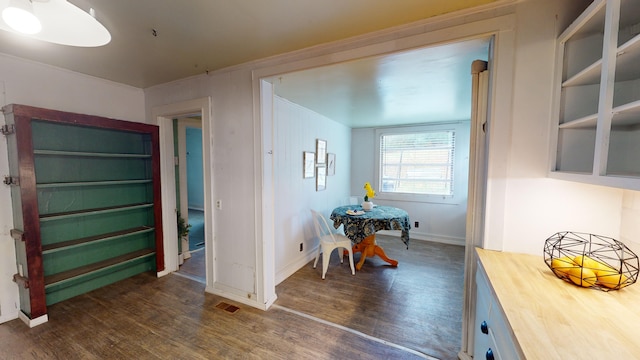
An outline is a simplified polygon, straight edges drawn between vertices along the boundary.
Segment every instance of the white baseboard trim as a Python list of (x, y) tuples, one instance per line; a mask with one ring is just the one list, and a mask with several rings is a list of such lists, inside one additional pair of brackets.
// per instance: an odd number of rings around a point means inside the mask
[(157, 273), (157, 277), (159, 278), (167, 275), (173, 272), (165, 268), (165, 270), (158, 272)]
[[(423, 241), (427, 241), (448, 244), (454, 245), (465, 246), (466, 242), (464, 238), (458, 238), (439, 235), (435, 235), (423, 233), (410, 232), (410, 241), (418, 240)], [(400, 237), (400, 231), (392, 231), (384, 230), (382, 231), (378, 231), (379, 234), (391, 236)]]
[(20, 311), (17, 316), (30, 328), (34, 327), (45, 323), (48, 322), (48, 315), (46, 314), (41, 316), (34, 319), (30, 319), (24, 312)]
[(12, 311), (12, 313), (11, 314), (3, 313), (1, 317), (0, 315), (0, 324), (2, 324), (6, 322), (14, 320), (19, 318), (19, 312)]
[(312, 251), (307, 251), (304, 255), (300, 257), (293, 262), (289, 264), (283, 269), (277, 272), (275, 277), (275, 281), (276, 285), (280, 283), (285, 280), (296, 272), (312, 260), (314, 260), (317, 253), (317, 247), (310, 250)]
[(274, 303), (277, 298), (277, 295), (264, 304), (257, 302), (255, 297), (253, 294), (251, 297), (247, 296), (243, 296), (238, 294), (234, 291), (227, 291), (218, 285), (218, 287), (214, 286), (205, 286), (205, 292), (213, 294), (227, 299), (265, 311)]

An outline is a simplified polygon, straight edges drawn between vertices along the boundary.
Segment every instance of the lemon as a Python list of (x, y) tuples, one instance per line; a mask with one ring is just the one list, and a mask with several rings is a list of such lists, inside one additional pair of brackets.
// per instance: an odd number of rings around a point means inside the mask
[(602, 270), (597, 272), (597, 276), (598, 284), (610, 288), (614, 288), (618, 287), (621, 288), (628, 285), (626, 283), (628, 279), (626, 275), (619, 273), (613, 269), (608, 270)]
[(591, 287), (596, 283), (597, 279), (596, 275), (594, 271), (588, 268), (580, 267), (573, 267), (568, 270), (568, 274), (571, 281), (577, 285), (584, 287)]
[(585, 268), (587, 268), (595, 272), (602, 270), (610, 270), (611, 268), (610, 266), (585, 255), (578, 255), (573, 259), (576, 264)]
[(568, 256), (562, 256), (564, 257), (552, 259), (551, 267), (555, 274), (560, 277), (567, 276), (569, 269), (577, 266), (575, 262)]

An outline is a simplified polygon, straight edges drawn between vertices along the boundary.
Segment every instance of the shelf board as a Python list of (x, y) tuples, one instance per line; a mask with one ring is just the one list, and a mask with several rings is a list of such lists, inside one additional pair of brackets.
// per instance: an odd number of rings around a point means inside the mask
[(72, 187), (76, 187), (99, 186), (115, 186), (120, 185), (139, 184), (152, 183), (152, 179), (142, 179), (140, 180), (124, 180), (102, 181), (76, 182), (50, 183), (44, 183), (35, 185), (38, 188), (49, 188)]
[(151, 154), (141, 154), (119, 153), (110, 153), (88, 152), (62, 151), (54, 150), (34, 149), (34, 155), (60, 156), (83, 157), (111, 158), (140, 158), (142, 159), (151, 158)]
[(612, 175), (612, 174), (604, 176), (594, 175), (591, 173), (582, 173), (558, 171), (549, 171), (549, 177), (555, 179), (585, 183), (603, 186), (607, 186), (633, 190), (640, 191), (640, 183), (637, 177), (633, 177), (617, 175)]
[(612, 126), (621, 127), (625, 127), (632, 126), (640, 124), (640, 100), (638, 100), (633, 102), (619, 106), (613, 109)]
[(605, 16), (605, 1), (599, 0), (595, 0), (590, 4), (588, 8), (584, 10), (578, 18), (572, 22), (572, 24), (558, 37), (562, 41), (566, 41), (572, 37), (580, 37), (589, 34), (602, 32), (604, 28)]
[(153, 207), (153, 203), (139, 203), (141, 204), (136, 204), (120, 206), (115, 206), (102, 208), (90, 209), (58, 213), (43, 215), (40, 216), (40, 221), (43, 222), (62, 219), (69, 218), (86, 216), (91, 215), (100, 215), (110, 213)]
[(47, 254), (79, 247), (90, 244), (94, 244), (117, 239), (129, 236), (151, 232), (156, 228), (153, 227), (142, 226), (138, 227), (94, 236), (71, 240), (42, 246), (42, 253)]
[[(613, 109), (612, 126), (621, 127), (637, 125), (640, 125), (640, 100), (639, 100), (619, 106)], [(597, 114), (592, 114), (584, 117), (559, 124), (559, 128), (563, 129), (596, 128), (597, 122)]]
[(640, 175), (640, 172), (634, 171), (635, 172), (623, 173), (608, 172), (606, 176), (609, 177), (622, 179), (633, 180), (637, 180)]
[(616, 74), (615, 78), (616, 82), (640, 79), (640, 67), (637, 65), (640, 61), (640, 35), (637, 35), (619, 47), (617, 51), (616, 70)]
[(563, 82), (561, 87), (565, 87), (600, 84), (601, 69), (602, 67), (602, 60), (601, 58), (584, 69)]
[(67, 271), (59, 273), (53, 275), (45, 276), (44, 281), (45, 285), (45, 289), (52, 286), (62, 284), (76, 279), (80, 277), (89, 275), (96, 272), (128, 263), (143, 258), (153, 256), (156, 252), (152, 249), (144, 249), (102, 261)]
[[(590, 6), (560, 35), (559, 39), (562, 44), (574, 39), (578, 39), (597, 34), (602, 38), (604, 35), (606, 1), (597, 0), (592, 2)], [(602, 59), (600, 58), (579, 72), (564, 81), (561, 85), (564, 87), (599, 84), (601, 76)]]
[(595, 128), (597, 123), (597, 114), (591, 114), (581, 118), (573, 120), (559, 124), (559, 129), (568, 129), (589, 128)]

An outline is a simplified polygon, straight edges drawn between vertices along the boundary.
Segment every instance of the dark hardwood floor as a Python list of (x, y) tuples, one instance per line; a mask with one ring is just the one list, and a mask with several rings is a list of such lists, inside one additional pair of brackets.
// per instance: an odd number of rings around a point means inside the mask
[(0, 359), (374, 359), (419, 359), (423, 353), (439, 359), (455, 359), (461, 337), (462, 287), (464, 248), (456, 246), (414, 241), (408, 251), (397, 238), (379, 236), (378, 240), (389, 256), (400, 261), (398, 268), (390, 267), (378, 258), (368, 259), (361, 271), (352, 276), (347, 262), (340, 264), (335, 253), (325, 280), (321, 280), (321, 264), (314, 270), (311, 263), (277, 286), (278, 300), (270, 310), (262, 311), (204, 292), (204, 284), (181, 276), (170, 275), (157, 279), (151, 274), (142, 274), (49, 307), (49, 322), (31, 329), (17, 319), (0, 325)]
[(203, 247), (190, 253), (191, 257), (184, 261), (183, 265), (180, 266), (178, 273), (184, 275), (200, 282), (205, 283), (206, 280), (205, 275), (206, 268), (205, 259), (205, 248)]
[(456, 359), (461, 346), (464, 268), (464, 247), (423, 241), (412, 241), (408, 250), (397, 237), (377, 235), (377, 242), (382, 246), (389, 257), (400, 262), (396, 269), (377, 257), (367, 260), (361, 270), (352, 276), (347, 260), (341, 264), (334, 252), (325, 280), (321, 280), (321, 263), (314, 269), (308, 264), (276, 287), (278, 298), (276, 305), (292, 309), (428, 355), (440, 359)]

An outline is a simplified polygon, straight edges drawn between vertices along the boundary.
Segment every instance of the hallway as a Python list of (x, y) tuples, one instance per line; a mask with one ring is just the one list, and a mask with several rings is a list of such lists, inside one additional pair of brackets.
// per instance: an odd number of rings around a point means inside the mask
[(188, 221), (191, 226), (189, 234), (189, 250), (191, 251), (199, 249), (204, 247), (204, 211), (189, 208), (188, 213)]

